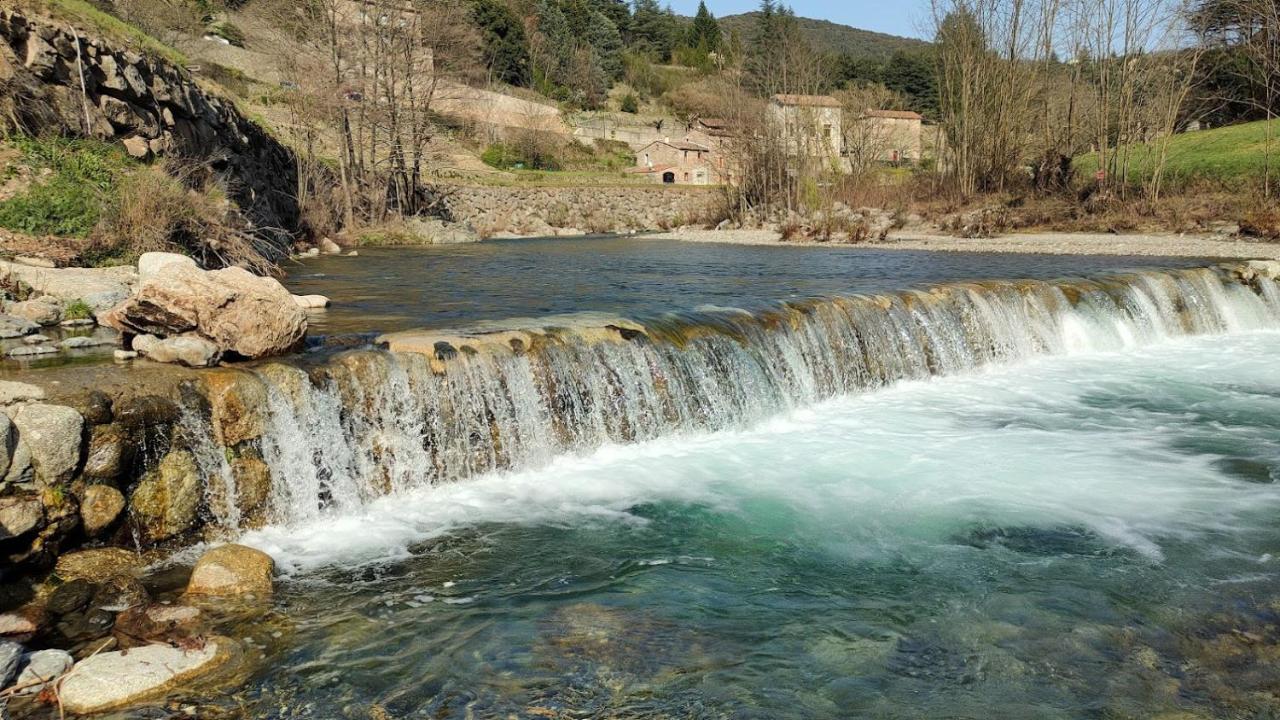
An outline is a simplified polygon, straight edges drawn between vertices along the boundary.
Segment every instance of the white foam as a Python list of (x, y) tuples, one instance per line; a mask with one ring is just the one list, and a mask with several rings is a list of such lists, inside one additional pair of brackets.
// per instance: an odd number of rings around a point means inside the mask
[(672, 437), (631, 445), (608, 445), (586, 455), (559, 457), (540, 470), (482, 475), (476, 479), (401, 492), (373, 500), (358, 510), (250, 532), (241, 540), (273, 555), (285, 570), (296, 573), (328, 565), (398, 560), (424, 540), (487, 524), (578, 526), (586, 524), (642, 525), (649, 521), (631, 512), (638, 505), (661, 502), (705, 506), (722, 513), (758, 513), (761, 500), (798, 520), (798, 539), (840, 554), (867, 554), (889, 548), (952, 543), (957, 532), (974, 523), (1083, 527), (1109, 542), (1160, 561), (1162, 541), (1241, 527), (1241, 517), (1280, 505), (1277, 487), (1232, 481), (1212, 466), (1213, 457), (1189, 455), (1169, 446), (1180, 431), (1178, 418), (1161, 418), (1140, 407), (1099, 408), (1082, 400), (1120, 388), (1152, 399), (1225, 381), (1280, 389), (1280, 374), (1272, 360), (1280, 350), (1280, 333), (1253, 333), (1173, 342), (1134, 351), (1052, 358), (968, 376), (907, 383), (887, 390), (823, 403), (773, 418), (752, 429)]

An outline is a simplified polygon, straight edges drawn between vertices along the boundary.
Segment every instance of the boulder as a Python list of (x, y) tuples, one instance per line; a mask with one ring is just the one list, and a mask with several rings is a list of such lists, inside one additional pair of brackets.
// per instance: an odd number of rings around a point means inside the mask
[(127, 334), (169, 337), (195, 332), (214, 343), (223, 352), (250, 359), (286, 352), (297, 347), (305, 337), (307, 325), (305, 313), (293, 302), (291, 294), (275, 279), (256, 276), (238, 267), (208, 272), (175, 263), (166, 265), (142, 282), (135, 294), (100, 318), (103, 323)]
[(94, 548), (67, 553), (59, 557), (55, 566), (54, 573), (64, 581), (81, 579), (100, 584), (114, 577), (135, 575), (142, 569), (144, 562), (138, 554), (129, 550), (118, 548)]
[(80, 300), (97, 313), (107, 310), (128, 297), (132, 287), (137, 281), (137, 272), (129, 266), (105, 268), (64, 268), (58, 269), (29, 266), (25, 264), (0, 261), (0, 277), (6, 277), (13, 281), (18, 281), (32, 288), (34, 292), (56, 299), (65, 305)]
[(27, 319), (7, 314), (0, 314), (0, 339), (8, 339), (21, 337), (35, 332), (39, 329), (39, 325)]
[(170, 267), (194, 270), (199, 270), (198, 266), (192, 257), (174, 253), (156, 252), (149, 252), (141, 255), (138, 260), (138, 278), (140, 282), (145, 282)]
[(30, 497), (11, 496), (0, 498), (0, 541), (22, 537), (42, 527), (45, 519), (43, 505), (38, 498)]
[(138, 159), (145, 159), (150, 155), (151, 151), (150, 145), (147, 139), (143, 137), (135, 135), (122, 140), (122, 144), (129, 156)]
[(234, 459), (231, 464), (232, 475), (234, 479), (238, 504), (240, 509), (245, 512), (251, 512), (265, 505), (269, 496), (271, 483), (271, 474), (269, 466), (261, 459), (250, 457)]
[(112, 402), (110, 397), (100, 390), (88, 390), (76, 394), (63, 401), (64, 404), (80, 413), (88, 425), (95, 426), (110, 423), (112, 419)]
[(19, 302), (9, 303), (5, 309), (7, 314), (27, 320), (40, 326), (55, 326), (62, 320), (62, 305), (55, 299), (49, 296), (43, 296), (36, 299)]
[(169, 425), (177, 422), (181, 416), (181, 410), (172, 400), (156, 395), (140, 395), (123, 398), (115, 404), (115, 421), (124, 428), (134, 430), (161, 425)]
[(26, 608), (11, 612), (0, 613), (0, 637), (20, 642), (24, 642), (34, 636), (40, 629), (40, 613), (30, 608)]
[(40, 387), (26, 383), (14, 381), (0, 381), (0, 407), (17, 403), (44, 400), (46, 396), (45, 391)]
[(0, 641), (0, 689), (9, 687), (12, 680), (16, 677), (24, 651), (23, 647), (17, 643), (9, 641)]
[(270, 597), (273, 591), (274, 562), (270, 556), (256, 549), (236, 544), (228, 544), (207, 551), (196, 563), (187, 587), (187, 594), (226, 597), (252, 596), (258, 599)]
[(221, 357), (221, 350), (219, 346), (195, 333), (186, 333), (145, 344), (145, 349), (139, 346), (135, 339), (134, 347), (152, 361), (164, 363), (174, 363), (196, 368), (210, 367), (218, 364)]
[(125, 507), (125, 498), (119, 490), (108, 485), (89, 485), (84, 491), (80, 506), (82, 525), (86, 534), (90, 536), (96, 536), (110, 527), (119, 518)]
[(219, 370), (203, 376), (204, 396), (209, 401), (214, 435), (219, 444), (225, 447), (233, 447), (246, 441), (260, 438), (265, 432), (267, 419), (268, 401), (266, 385), (254, 374), (235, 370)]
[(22, 342), (27, 345), (36, 345), (50, 342), (51, 338), (45, 335), (36, 333), (22, 338)]
[(320, 295), (303, 295), (305, 296), (294, 295), (293, 300), (300, 308), (307, 309), (320, 309), (327, 308), (330, 304), (330, 300), (326, 296)]
[(165, 540), (181, 534), (192, 528), (196, 521), (203, 494), (203, 485), (195, 459), (189, 451), (177, 450), (166, 455), (156, 467), (146, 473), (133, 492), (130, 501), (131, 513), (139, 528), (148, 539), (156, 541)]
[(59, 699), (63, 709), (76, 714), (87, 714), (122, 708), (147, 700), (163, 696), (166, 691), (220, 668), (233, 656), (234, 641), (216, 635), (197, 647), (186, 649), (159, 644), (133, 648), (127, 651), (104, 652), (85, 659), (59, 685)]
[(342, 248), (329, 238), (326, 237), (321, 239), (319, 246), (320, 251), (325, 254), (341, 254)]
[(63, 676), (74, 664), (73, 656), (62, 650), (48, 649), (26, 654), (21, 661), (21, 669), (14, 685), (18, 689), (15, 694), (21, 696), (38, 694), (48, 684)]
[(64, 339), (58, 342), (58, 347), (65, 350), (81, 350), (99, 347), (109, 347), (114, 346), (118, 343), (118, 339), (98, 336), (78, 336)]
[(0, 412), (0, 478), (4, 477), (8, 472), (16, 445), (17, 438), (11, 421), (6, 414)]
[(82, 474), (89, 479), (110, 480), (117, 478), (123, 473), (128, 457), (131, 437), (119, 424), (108, 424), (94, 427), (91, 432), (90, 439)]
[(28, 448), (37, 479), (50, 485), (69, 479), (76, 469), (80, 456), (84, 419), (78, 412), (69, 407), (39, 403), (22, 406), (9, 414), (17, 430), (19, 442)]

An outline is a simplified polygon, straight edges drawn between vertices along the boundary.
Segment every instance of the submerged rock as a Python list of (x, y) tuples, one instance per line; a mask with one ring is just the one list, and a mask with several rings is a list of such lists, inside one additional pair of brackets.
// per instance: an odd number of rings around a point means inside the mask
[(138, 573), (143, 564), (142, 560), (137, 554), (123, 548), (95, 548), (64, 554), (59, 558), (55, 567), (55, 574), (64, 580), (82, 579), (101, 584), (111, 578), (123, 575), (131, 576)]
[(215, 596), (252, 596), (259, 599), (270, 597), (273, 592), (274, 562), (269, 555), (253, 548), (236, 544), (228, 544), (209, 550), (197, 562), (187, 587), (187, 594)]
[(234, 640), (215, 636), (197, 647), (186, 649), (157, 644), (133, 648), (127, 651), (105, 652), (82, 660), (60, 685), (59, 698), (63, 707), (70, 712), (84, 714), (122, 708), (146, 700), (155, 698), (177, 685), (207, 674), (221, 667), (230, 659), (235, 648)]
[(298, 306), (304, 309), (320, 309), (327, 308), (330, 304), (330, 299), (325, 295), (294, 295), (293, 300)]
[(14, 381), (0, 381), (0, 406), (24, 402), (43, 400), (46, 396), (45, 391), (40, 387), (26, 383)]

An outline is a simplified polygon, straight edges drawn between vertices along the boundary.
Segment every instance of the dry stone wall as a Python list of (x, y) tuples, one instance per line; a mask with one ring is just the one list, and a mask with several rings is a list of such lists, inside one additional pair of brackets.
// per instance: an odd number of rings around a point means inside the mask
[[(206, 163), (248, 219), (262, 230), (297, 227), (296, 167), (290, 152), (260, 127), (240, 114), (231, 102), (203, 90), (186, 70), (41, 18), (0, 9), (0, 123), (30, 132), (88, 136), (121, 142), (132, 155), (171, 154), (194, 158)], [(286, 249), (285, 237), (280, 233), (280, 253)]]
[(724, 202), (724, 194), (720, 189), (700, 188), (633, 187), (510, 188), (506, 187), (459, 187), (450, 189), (447, 200), (449, 214), (454, 221), (471, 225), (482, 238), (508, 234), (529, 235), (548, 235), (581, 232), (618, 232), (663, 229), (718, 220), (716, 214)]

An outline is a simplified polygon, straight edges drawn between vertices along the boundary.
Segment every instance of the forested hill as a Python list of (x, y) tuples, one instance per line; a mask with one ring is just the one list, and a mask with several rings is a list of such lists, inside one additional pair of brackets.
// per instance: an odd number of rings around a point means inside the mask
[[(796, 22), (805, 39), (817, 50), (834, 54), (871, 58), (886, 58), (900, 50), (913, 50), (925, 47), (930, 43), (920, 40), (860, 29), (823, 20), (800, 17), (795, 17)], [(718, 21), (725, 35), (735, 31), (748, 42), (756, 28), (758, 12), (752, 12), (721, 17)]]

